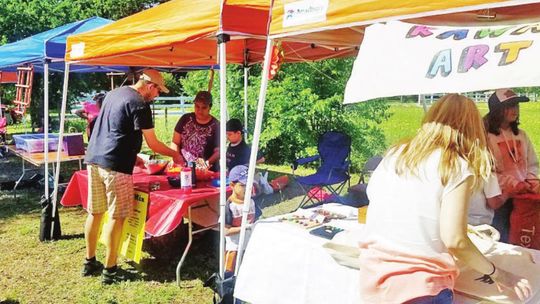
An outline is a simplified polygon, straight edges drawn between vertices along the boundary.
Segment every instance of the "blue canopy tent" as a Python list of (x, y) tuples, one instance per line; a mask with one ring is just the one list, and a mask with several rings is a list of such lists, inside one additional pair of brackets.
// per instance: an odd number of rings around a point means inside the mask
[[(67, 24), (29, 37), (16, 42), (0, 46), (0, 71), (17, 71), (17, 67), (26, 64), (32, 64), (35, 72), (44, 73), (44, 124), (45, 142), (48, 142), (48, 127), (49, 123), (48, 119), (49, 105), (48, 94), (49, 72), (63, 72), (65, 66), (64, 61), (67, 37), (70, 35), (85, 32), (100, 27), (113, 22), (110, 20), (98, 17), (91, 17), (91, 18)], [(107, 67), (76, 65), (72, 65), (71, 72), (97, 72), (120, 71), (127, 71), (127, 68)], [(49, 198), (48, 159), (48, 145), (45, 143), (45, 196)]]
[[(0, 46), (0, 71), (16, 71), (17, 66), (25, 64), (33, 64), (35, 72), (43, 73), (47, 64), (50, 72), (63, 72), (65, 67), (64, 60), (67, 36), (92, 30), (113, 22), (114, 21), (98, 17), (92, 17), (81, 21), (77, 21), (31, 36), (16, 42)], [(95, 72), (118, 71), (125, 71), (125, 68), (74, 65), (69, 69), (73, 72)]]

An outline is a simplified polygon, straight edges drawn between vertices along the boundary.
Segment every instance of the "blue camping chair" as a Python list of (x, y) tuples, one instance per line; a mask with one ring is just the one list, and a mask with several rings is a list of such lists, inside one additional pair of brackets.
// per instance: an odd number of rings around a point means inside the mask
[[(323, 203), (324, 199), (320, 199), (317, 195), (310, 194), (310, 190), (316, 187), (329, 191), (332, 196), (339, 201), (341, 199), (339, 193), (347, 183), (350, 183), (350, 178), (349, 169), (350, 163), (349, 159), (351, 150), (351, 138), (347, 135), (340, 132), (330, 131), (323, 134), (318, 141), (318, 155), (302, 158), (297, 160), (292, 164), (293, 174), (294, 177), (305, 193), (305, 195), (298, 207), (299, 208), (310, 203)], [(320, 159), (320, 165), (315, 174), (302, 177), (296, 176), (294, 172), (299, 166), (315, 161)]]

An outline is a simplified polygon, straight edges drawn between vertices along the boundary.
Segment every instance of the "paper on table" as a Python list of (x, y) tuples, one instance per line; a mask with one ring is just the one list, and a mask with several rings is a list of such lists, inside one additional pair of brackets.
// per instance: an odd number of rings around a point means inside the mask
[[(532, 288), (532, 295), (526, 303), (537, 304), (540, 300), (540, 265), (535, 263), (530, 253), (526, 249), (515, 246), (501, 250), (497, 250), (487, 255), (488, 259), (492, 261), (496, 266), (528, 279)], [(506, 291), (502, 293), (499, 292), (495, 284), (490, 284), (477, 279), (484, 275), (468, 267), (461, 266), (460, 269), (460, 274), (456, 281), (455, 290), (472, 297), (490, 301), (496, 303), (507, 304), (520, 302), (514, 293), (510, 291)], [(507, 244), (496, 243), (504, 246)]]

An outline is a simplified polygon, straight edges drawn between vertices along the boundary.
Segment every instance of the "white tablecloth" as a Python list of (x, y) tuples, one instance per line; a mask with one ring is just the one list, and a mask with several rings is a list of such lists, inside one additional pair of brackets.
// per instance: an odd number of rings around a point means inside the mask
[[(261, 221), (255, 225), (240, 268), (235, 287), (235, 297), (253, 304), (296, 304), (361, 303), (359, 291), (359, 277), (358, 270), (339, 265), (322, 246), (329, 240), (309, 234), (309, 230), (287, 223), (278, 222), (278, 217)], [(361, 236), (363, 226), (354, 218), (349, 220), (334, 220), (329, 224), (349, 230), (347, 234)], [(471, 299), (456, 293), (455, 303), (462, 303), (466, 304), (479, 303), (482, 301)], [(530, 303), (538, 304), (540, 295), (537, 295)], [(337, 243), (341, 239), (339, 234), (333, 238)], [(347, 241), (354, 244), (354, 240), (349, 237)]]

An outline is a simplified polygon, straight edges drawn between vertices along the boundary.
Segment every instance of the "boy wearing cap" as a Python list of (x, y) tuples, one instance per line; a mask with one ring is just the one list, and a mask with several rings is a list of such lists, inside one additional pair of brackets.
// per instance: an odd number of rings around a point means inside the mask
[[(241, 227), (243, 206), (247, 180), (248, 171), (248, 167), (244, 165), (239, 165), (231, 169), (229, 176), (230, 185), (233, 192), (226, 203), (225, 220), (226, 251), (225, 260), (225, 271), (234, 271), (235, 267), (236, 256), (238, 249), (239, 239), (239, 235)], [(256, 207), (254, 200), (250, 198), (250, 205), (248, 215), (247, 223), (250, 224), (254, 223), (256, 219), (261, 214), (260, 210)], [(249, 238), (249, 230), (246, 230), (245, 240), (247, 245)]]
[(219, 158), (219, 121), (210, 114), (210, 110), (212, 105), (212, 95), (207, 91), (199, 91), (194, 100), (194, 112), (185, 114), (180, 118), (175, 127), (172, 140), (173, 148), (178, 151), (182, 159), (182, 166), (186, 161), (202, 163), (207, 162), (211, 170), (217, 171), (217, 162)]
[[(227, 169), (230, 170), (236, 166), (241, 165), (248, 165), (251, 151), (251, 147), (246, 143), (243, 137), (244, 128), (240, 120), (235, 118), (228, 120), (226, 127), (226, 133), (229, 143), (226, 154), (226, 161)], [(257, 164), (261, 163), (265, 161), (265, 159), (259, 151), (257, 154)]]
[[(522, 193), (537, 193), (539, 185), (537, 176), (539, 168), (538, 160), (533, 145), (525, 132), (518, 128), (519, 122), (519, 102), (526, 102), (530, 100), (526, 97), (516, 95), (511, 89), (499, 89), (492, 94), (488, 101), (489, 112), (484, 118), (488, 135), (488, 142), (495, 161), (495, 168), (502, 192), (511, 194)], [(509, 217), (513, 208), (511, 199), (500, 208), (495, 211), (493, 226), (501, 232), (501, 241), (508, 241)]]
[(149, 104), (162, 92), (168, 92), (161, 75), (157, 70), (147, 69), (143, 73), (137, 83), (131, 86), (124, 86), (111, 91), (105, 96), (100, 114), (96, 120), (93, 132), (89, 142), (85, 160), (87, 164), (88, 178), (88, 215), (85, 226), (86, 258), (82, 272), (83, 276), (89, 276), (100, 271), (103, 265), (96, 260), (96, 249), (99, 229), (103, 215), (107, 210), (111, 219), (109, 223), (103, 230), (107, 240), (106, 249), (105, 267), (102, 273), (102, 283), (109, 284), (116, 282), (119, 278), (117, 274), (117, 253), (124, 221), (133, 211), (134, 195), (133, 191), (132, 172), (137, 158), (137, 154), (141, 148), (143, 135), (150, 149), (157, 153), (172, 157), (174, 162), (179, 162), (180, 158), (177, 153), (158, 140), (155, 133)]

